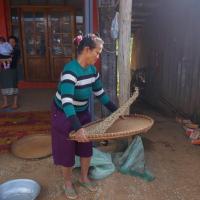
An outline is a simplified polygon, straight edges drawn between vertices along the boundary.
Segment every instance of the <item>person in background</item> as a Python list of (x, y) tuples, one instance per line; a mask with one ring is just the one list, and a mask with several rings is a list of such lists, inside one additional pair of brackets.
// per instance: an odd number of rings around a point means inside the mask
[(78, 46), (80, 42), (83, 38), (83, 34), (81, 30), (80, 29), (77, 33), (77, 34), (73, 41), (76, 47), (78, 47)]
[[(92, 155), (92, 143), (86, 136), (86, 131), (83, 126), (91, 121), (91, 115), (88, 110), (88, 104), (89, 98), (92, 93), (100, 100), (100, 102), (112, 112), (114, 112), (117, 108), (106, 94), (102, 86), (99, 73), (97, 71), (94, 65), (98, 59), (103, 48), (103, 40), (94, 34), (88, 34), (82, 38), (77, 47), (77, 59), (70, 61), (67, 65), (66, 63), (61, 74), (60, 82), (58, 84), (57, 91), (54, 98), (52, 106), (52, 149), (53, 160), (55, 165), (60, 165), (64, 179), (64, 190), (68, 199), (76, 199), (78, 196), (72, 182), (72, 170), (75, 163), (75, 155), (80, 156), (81, 172), (78, 183), (90, 191), (97, 191), (97, 184), (88, 178), (88, 172)], [(73, 130), (75, 130), (75, 141), (69, 139), (69, 133)]]
[(0, 81), (1, 91), (3, 98), (3, 103), (1, 106), (2, 109), (9, 107), (8, 102), (8, 96), (13, 96), (13, 102), (11, 106), (12, 109), (17, 109), (18, 107), (18, 90), (17, 83), (18, 85), (17, 68), (20, 57), (20, 51), (17, 45), (18, 41), (18, 39), (14, 36), (10, 36), (8, 39), (9, 44), (12, 46), (13, 50), (11, 54), (12, 62), (11, 60), (10, 66), (8, 69), (0, 71)]

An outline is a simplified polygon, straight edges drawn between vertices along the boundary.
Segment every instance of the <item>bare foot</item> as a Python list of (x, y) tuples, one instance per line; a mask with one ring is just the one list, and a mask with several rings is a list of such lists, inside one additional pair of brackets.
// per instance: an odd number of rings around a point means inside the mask
[(9, 105), (8, 104), (4, 104), (0, 106), (1, 110), (2, 109), (8, 108)]
[(18, 109), (19, 107), (19, 106), (14, 104), (10, 107), (13, 109)]
[(67, 189), (73, 189), (73, 185), (72, 182), (68, 181), (66, 181), (65, 184), (64, 184)]

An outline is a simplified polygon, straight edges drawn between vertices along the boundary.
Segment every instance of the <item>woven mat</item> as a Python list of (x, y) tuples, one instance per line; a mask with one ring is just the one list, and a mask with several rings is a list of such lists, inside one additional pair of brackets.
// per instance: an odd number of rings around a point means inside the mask
[(16, 156), (20, 158), (29, 159), (35, 159), (44, 158), (51, 155), (52, 152), (51, 147), (51, 135), (49, 134), (31, 134), (33, 135), (29, 135), (25, 136), (18, 140), (12, 143), (11, 148), (11, 152)]
[(50, 132), (50, 112), (41, 112), (33, 111), (35, 112), (30, 112), (10, 113), (0, 113), (0, 152), (9, 151), (10, 149), (11, 144), (15, 141), (24, 136), (34, 134), (49, 134)]

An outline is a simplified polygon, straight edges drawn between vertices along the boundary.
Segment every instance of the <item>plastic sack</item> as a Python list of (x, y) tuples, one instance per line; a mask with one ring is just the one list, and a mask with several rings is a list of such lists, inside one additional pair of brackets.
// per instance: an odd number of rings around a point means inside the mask
[[(116, 169), (115, 166), (112, 161), (111, 154), (103, 152), (95, 148), (93, 148), (93, 155), (91, 159), (90, 165), (91, 167), (89, 171), (90, 177), (93, 179), (102, 179), (112, 174), (115, 170)], [(80, 167), (80, 159), (77, 155), (75, 158), (75, 167)]]
[[(155, 178), (153, 174), (146, 168), (144, 156), (144, 150), (142, 140), (140, 136), (137, 136), (128, 147), (125, 151), (125, 152), (114, 153), (113, 152), (112, 157), (110, 153), (101, 152), (101, 151), (95, 148), (93, 148), (93, 155), (90, 164), (91, 167), (89, 173), (90, 173), (90, 177), (94, 179), (102, 179), (110, 175), (115, 171), (118, 171), (124, 174), (126, 174), (139, 177), (147, 181), (151, 181)], [(80, 167), (80, 161), (79, 157), (76, 156), (75, 161), (75, 167)]]
[(137, 176), (147, 181), (151, 181), (155, 178), (151, 172), (146, 168), (144, 157), (144, 150), (142, 140), (140, 136), (137, 136), (128, 147), (125, 151), (124, 153), (117, 153), (113, 155), (113, 161), (118, 171), (124, 174), (128, 174), (133, 176)]
[(113, 39), (117, 39), (119, 34), (119, 12), (116, 12), (114, 19), (112, 20), (111, 27), (111, 36)]

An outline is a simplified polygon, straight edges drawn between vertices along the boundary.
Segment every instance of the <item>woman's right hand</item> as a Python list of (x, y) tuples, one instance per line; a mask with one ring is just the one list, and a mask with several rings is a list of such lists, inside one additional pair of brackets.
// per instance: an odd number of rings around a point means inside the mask
[(75, 132), (75, 140), (79, 142), (89, 142), (89, 140), (85, 134), (86, 132), (84, 128), (81, 128)]

